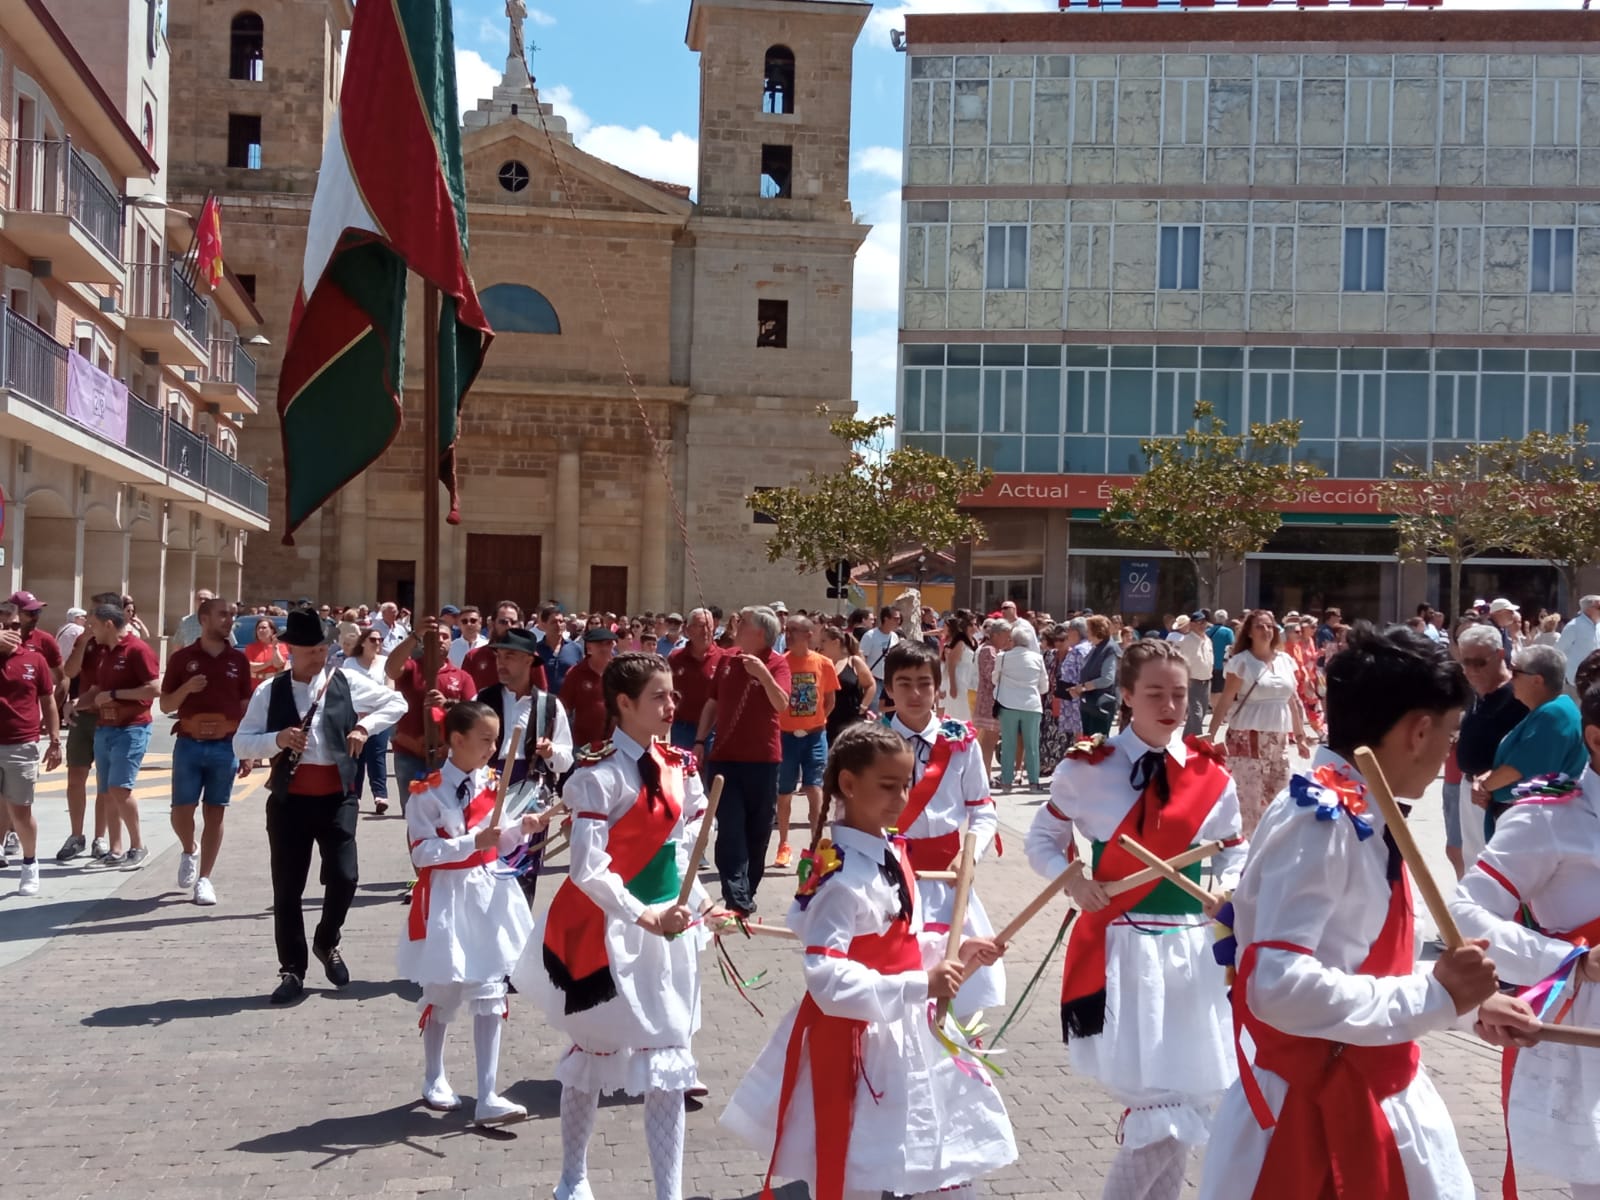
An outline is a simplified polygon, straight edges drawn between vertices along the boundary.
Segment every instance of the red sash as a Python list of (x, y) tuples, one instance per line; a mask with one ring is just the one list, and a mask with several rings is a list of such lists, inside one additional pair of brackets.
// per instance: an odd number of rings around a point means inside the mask
[[(865, 1083), (870, 1094), (878, 1098), (865, 1074), (863, 1041), (868, 1022), (824, 1015), (808, 992), (800, 1004), (786, 1049), (774, 1146), (760, 1200), (773, 1200), (772, 1179), (789, 1106), (796, 1088), (802, 1057), (810, 1063), (817, 1171), (813, 1200), (842, 1200), (858, 1083)], [(895, 919), (885, 933), (853, 937), (847, 953), (807, 945), (805, 954), (847, 958), (887, 976), (923, 970), (921, 947), (908, 919)], [(904, 842), (898, 845), (900, 867), (914, 898), (917, 892)]]
[[(592, 1008), (617, 996), (615, 981), (611, 974), (605, 936), (607, 916), (569, 877), (560, 885), (547, 914), (543, 946), (543, 960), (555, 986), (565, 994), (565, 1011), (570, 1014)], [(629, 883), (653, 860), (674, 833), (683, 805), (683, 766), (665, 758), (659, 742), (650, 748), (660, 767), (660, 780), (666, 803), (652, 803), (643, 786), (630, 809), (610, 830), (606, 844), (612, 871)], [(574, 819), (605, 821), (605, 813), (579, 811)]]
[[(457, 862), (418, 868), (416, 882), (412, 891), (408, 922), (408, 936), (411, 941), (425, 940), (429, 911), (432, 873), (442, 870), (465, 870), (473, 867), (491, 865), (498, 858), (498, 848), (475, 851), (464, 859)], [(465, 830), (470, 834), (474, 827), (492, 814), (497, 796), (495, 788), (486, 788), (471, 800), (464, 811)], [(443, 839), (452, 836), (442, 829), (438, 829), (436, 834)], [(422, 838), (409, 844), (413, 850), (421, 843)]]
[[(1182, 767), (1169, 754), (1165, 764), (1171, 797), (1165, 807), (1159, 809), (1153, 782), (1127, 813), (1106, 845), (1095, 873), (1097, 882), (1113, 882), (1143, 870), (1146, 865), (1119, 846), (1120, 835), (1130, 835), (1162, 859), (1170, 859), (1195, 844), (1200, 828), (1229, 784), (1229, 775), (1217, 760), (1191, 748)], [(1110, 904), (1099, 912), (1079, 914), (1069, 936), (1062, 990), (1063, 1019), (1066, 1024), (1068, 1007), (1096, 996), (1105, 990), (1106, 933), (1115, 919), (1134, 910), (1158, 887), (1159, 880), (1112, 898)], [(1085, 1024), (1092, 1029), (1097, 1022), (1090, 1020)]]
[[(1395, 1133), (1379, 1102), (1406, 1089), (1417, 1073), (1421, 1053), (1415, 1041), (1387, 1046), (1352, 1046), (1321, 1039), (1290, 1036), (1256, 1018), (1248, 1006), (1248, 986), (1261, 948), (1311, 954), (1311, 950), (1285, 942), (1252, 943), (1244, 952), (1232, 994), (1241, 1083), (1259, 1126), (1274, 1129), (1251, 1200), (1339, 1200), (1404, 1200), (1408, 1193)], [(1391, 886), (1387, 919), (1358, 974), (1379, 977), (1410, 975), (1415, 961), (1413, 906), (1409, 876), (1402, 865), (1400, 877)], [(1249, 1030), (1256, 1047), (1256, 1064), (1281, 1076), (1289, 1086), (1280, 1114), (1275, 1120), (1242, 1049), (1240, 1030)]]
[[(1519, 1200), (1509, 1128), (1509, 1103), (1512, 1079), (1519, 1052), (1516, 1046), (1504, 1048), (1502, 1060), (1502, 1108), (1506, 1124), (1507, 1140), (1507, 1151), (1502, 1190), (1503, 1200)], [(1568, 942), (1575, 946), (1594, 946), (1600, 943), (1600, 916), (1573, 931), (1556, 933), (1545, 931), (1547, 936)], [(1576, 994), (1572, 993), (1565, 1001), (1551, 1023), (1560, 1023), (1570, 1012)], [(1514, 896), (1520, 897), (1505, 879), (1485, 864), (1479, 864)]]
[[(953, 753), (952, 743), (942, 733), (936, 736), (929, 761), (921, 777), (910, 791), (907, 804), (897, 819), (896, 829), (910, 843), (913, 866), (919, 870), (945, 870), (960, 850), (961, 834), (954, 831), (943, 838), (911, 839), (908, 830), (923, 814), (939, 788)], [(934, 865), (933, 860), (945, 842), (952, 842), (954, 848)], [(936, 843), (925, 848), (919, 848), (918, 843)]]
[(326, 796), (343, 793), (344, 785), (338, 767), (333, 764), (313, 764), (301, 762), (295, 768), (290, 777), (287, 787), (287, 794), (301, 796)]

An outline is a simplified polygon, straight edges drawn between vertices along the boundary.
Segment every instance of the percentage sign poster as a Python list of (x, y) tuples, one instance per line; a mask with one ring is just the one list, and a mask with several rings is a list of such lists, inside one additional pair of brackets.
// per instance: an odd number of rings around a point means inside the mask
[(1120, 609), (1125, 614), (1153, 614), (1156, 610), (1156, 603), (1159, 586), (1159, 566), (1156, 561), (1137, 559), (1123, 559), (1121, 565), (1120, 592)]

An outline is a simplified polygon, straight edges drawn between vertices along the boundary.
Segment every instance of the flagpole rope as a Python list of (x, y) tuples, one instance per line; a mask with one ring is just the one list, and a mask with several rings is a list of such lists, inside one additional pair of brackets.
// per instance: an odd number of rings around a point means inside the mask
[(666, 485), (677, 527), (700, 607), (705, 607), (706, 601), (701, 575), (692, 545), (685, 515), (668, 464), (665, 450), (645, 407), (635, 375), (630, 365), (617, 328), (611, 317), (611, 311), (587, 238), (581, 234), (581, 222), (543, 105), (536, 102), (536, 107), (569, 214), (573, 221), (606, 326), (639, 418), (649, 440), (654, 458)]

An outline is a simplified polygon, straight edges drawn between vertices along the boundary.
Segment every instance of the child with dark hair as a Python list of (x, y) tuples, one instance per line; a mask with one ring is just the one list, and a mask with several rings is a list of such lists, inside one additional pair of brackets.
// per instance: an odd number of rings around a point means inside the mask
[[(1590, 1027), (1600, 1023), (1600, 988), (1582, 985), (1600, 983), (1600, 959), (1590, 948), (1600, 943), (1600, 728), (1600, 688), (1583, 692), (1582, 720), (1589, 765), (1576, 780), (1560, 775), (1529, 779), (1513, 789), (1513, 802), (1500, 818), (1485, 851), (1459, 884), (1450, 907), (1464, 935), (1487, 938), (1504, 982), (1514, 983), (1537, 1006), (1542, 1020)], [(1515, 1191), (1512, 1157), (1571, 1184), (1572, 1200), (1600, 1200), (1600, 1072), (1584, 1048), (1542, 1042), (1528, 1049), (1507, 1049), (1508, 1195)]]
[[(1467, 680), (1444, 646), (1406, 628), (1378, 631), (1361, 624), (1327, 666), (1327, 744), (1264, 813), (1232, 905), (1239, 968), (1232, 995), (1241, 1075), (1218, 1111), (1200, 1194), (1203, 1200), (1328, 1196), (1456, 1200), (1476, 1194), (1447, 1110), (1421, 1065), (1417, 1039), (1477, 1010), (1479, 1034), (1498, 1045), (1539, 1027), (1525, 1003), (1497, 993), (1495, 968), (1481, 939), (1442, 954), (1429, 974), (1418, 974), (1412, 894), (1406, 867), (1352, 758), (1356, 748), (1370, 747), (1397, 799), (1417, 799), (1439, 774), (1468, 698)], [(1241, 1039), (1248, 1032), (1254, 1061), (1246, 1060)]]
[[(787, 919), (804, 948), (805, 998), (782, 1022), (729, 1101), (721, 1123), (769, 1156), (768, 1189), (774, 1176), (807, 1181), (815, 1200), (856, 1200), (889, 1192), (899, 1197), (962, 1200), (975, 1194), (974, 1180), (1015, 1160), (1016, 1146), (1003, 1102), (983, 1065), (948, 1054), (932, 1031), (931, 1002), (952, 999), (972, 966), (995, 961), (1003, 949), (987, 937), (964, 940), (958, 962), (943, 961), (948, 936), (926, 926), (906, 840), (886, 835), (904, 807), (915, 760), (900, 736), (882, 724), (857, 724), (832, 747), (824, 784), (829, 803), (837, 806), (831, 841), (825, 841)], [(961, 1034), (947, 1021), (943, 1035), (955, 1045)]]
[[(912, 785), (907, 802), (892, 825), (905, 839), (913, 866), (918, 872), (948, 871), (959, 862), (965, 832), (976, 835), (976, 861), (981, 861), (998, 837), (999, 824), (975, 731), (968, 722), (939, 718), (935, 709), (941, 690), (942, 655), (919, 641), (902, 641), (889, 652), (884, 665), (885, 687), (895, 700), (888, 727), (903, 740), (913, 753)], [(977, 967), (963, 985), (951, 1009), (961, 1018), (1005, 1004), (1005, 977), (1003, 963)], [(917, 885), (930, 930), (946, 931), (953, 912), (954, 885), (936, 880), (918, 880)], [(970, 894), (964, 927), (967, 935), (989, 937), (994, 931), (974, 885)]]
[[(1189, 669), (1176, 642), (1146, 638), (1127, 648), (1120, 666), (1121, 697), (1132, 714), (1127, 727), (1109, 740), (1100, 735), (1074, 743), (1053, 773), (1050, 801), (1037, 811), (1025, 844), (1029, 864), (1047, 879), (1059, 876), (1076, 857), (1076, 833), (1092, 842), (1092, 871), (1069, 884), (1068, 897), (1081, 912), (1071, 931), (1063, 979), (1062, 1026), (1074, 1070), (1097, 1079), (1126, 1110), (1119, 1131), (1120, 1149), (1106, 1177), (1104, 1200), (1175, 1200), (1181, 1193), (1191, 1149), (1206, 1145), (1215, 1101), (1236, 1078), (1224, 972), (1212, 959), (1211, 919), (1223, 902), (1219, 894), (1206, 906), (1169, 883), (1152, 884), (1112, 898), (1105, 886), (1145, 867), (1118, 844), (1124, 833), (1167, 860), (1199, 843), (1219, 839), (1228, 845), (1212, 866), (1219, 892), (1235, 882), (1245, 856), (1237, 791), (1210, 742), (1182, 736), (1188, 713)], [(1198, 884), (1204, 869), (1198, 864), (1184, 872)]]
[(561, 1086), (562, 1169), (556, 1200), (592, 1200), (586, 1160), (602, 1093), (620, 1091), (643, 1098), (644, 1123), (657, 1200), (681, 1200), (685, 1092), (697, 1085), (697, 1066), (689, 1043), (700, 1022), (698, 954), (708, 940), (696, 917), (710, 902), (697, 880), (686, 905), (677, 903), (684, 871), (707, 806), (693, 755), (667, 743), (677, 702), (669, 665), (656, 654), (629, 651), (611, 660), (602, 679), (605, 701), (616, 727), (610, 742), (582, 751), (562, 795), (573, 816), (570, 871), (511, 978), (517, 989), (538, 999), (551, 1025), (573, 1041), (556, 1068)]
[(498, 857), (545, 827), (549, 815), (530, 814), (505, 827), (492, 826), (498, 779), (487, 766), (497, 746), (500, 718), (489, 706), (468, 700), (450, 708), (443, 724), (450, 757), (435, 773), (412, 782), (406, 813), (407, 833), (417, 878), (397, 952), (397, 972), (422, 986), (420, 1023), (425, 1059), (423, 1101), (431, 1110), (452, 1111), (461, 1105), (446, 1079), (443, 1057), (447, 1026), (464, 1007), (472, 1016), (478, 1075), (475, 1123), (494, 1126), (526, 1118), (526, 1109), (496, 1094), (499, 1043), (507, 1006), (506, 976), (522, 954), (532, 929), (532, 919), (514, 879), (493, 869)]

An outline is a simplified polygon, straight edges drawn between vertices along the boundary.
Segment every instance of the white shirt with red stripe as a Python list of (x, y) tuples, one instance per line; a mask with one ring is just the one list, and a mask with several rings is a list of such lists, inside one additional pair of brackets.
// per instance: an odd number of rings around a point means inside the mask
[[(1249, 983), (1250, 1008), (1261, 1019), (1290, 1035), (1372, 1047), (1413, 1040), (1456, 1023), (1455, 1007), (1444, 987), (1429, 973), (1383, 978), (1358, 973), (1387, 920), (1391, 889), (1382, 815), (1374, 803), (1366, 807), (1373, 835), (1362, 840), (1347, 816), (1318, 821), (1314, 808), (1299, 806), (1286, 788), (1268, 807), (1253, 837), (1249, 858), (1234, 894), (1234, 929), (1240, 956), (1251, 943), (1279, 942), (1304, 950), (1263, 949)], [(1447, 1110), (1423, 1066), (1406, 1089), (1379, 1102), (1393, 1129), (1403, 1165), (1409, 1200), (1462, 1200), (1476, 1194)], [(1235, 1084), (1223, 1099), (1214, 1123), (1199, 1200), (1235, 1200), (1252, 1195), (1273, 1131), (1260, 1128), (1241, 1085)], [(1253, 1071), (1272, 1113), (1280, 1112), (1288, 1089), (1282, 1077), (1257, 1065)], [(1359, 772), (1339, 755), (1319, 747), (1312, 769), (1330, 763), (1358, 780)]]
[[(1450, 906), (1464, 936), (1487, 938), (1501, 981), (1525, 988), (1541, 982), (1560, 969), (1574, 949), (1573, 941), (1557, 935), (1584, 931), (1589, 945), (1600, 941), (1600, 777), (1591, 768), (1582, 775), (1577, 796), (1563, 802), (1521, 801), (1502, 814), (1484, 853), (1459, 884)], [(1594, 1050), (1546, 1043), (1517, 1052), (1507, 1112), (1511, 1146), (1517, 1165), (1575, 1183), (1600, 1184), (1600, 1063)], [(1600, 986), (1585, 983), (1566, 1012), (1567, 991), (1546, 1019), (1590, 1028), (1600, 1024)], [(1528, 927), (1519, 918), (1526, 905), (1538, 927)]]
[[(1202, 914), (1151, 914), (1134, 911), (1116, 919), (1106, 933), (1106, 1014), (1102, 1034), (1070, 1040), (1069, 1056), (1073, 1069), (1095, 1077), (1130, 1110), (1122, 1131), (1124, 1144), (1138, 1148), (1172, 1137), (1193, 1146), (1207, 1141), (1210, 1109), (1238, 1075), (1225, 973), (1212, 956), (1212, 922)], [(1037, 810), (1025, 844), (1027, 859), (1038, 875), (1054, 880), (1078, 855), (1075, 832), (1095, 841), (1109, 841), (1143, 794), (1130, 783), (1134, 764), (1154, 748), (1127, 728), (1108, 740), (1114, 752), (1098, 761), (1068, 756), (1053, 773), (1050, 800)], [(1240, 876), (1245, 856), (1236, 788), (1230, 781), (1197, 832), (1197, 842), (1216, 840), (1234, 843), (1210, 862), (1209, 889), (1226, 892)], [(1167, 754), (1181, 766), (1191, 752), (1179, 735), (1167, 746)]]
[[(976, 837), (975, 861), (980, 861), (998, 840), (999, 822), (982, 756), (971, 728), (960, 721), (966, 736), (950, 740), (943, 730), (946, 722), (934, 715), (923, 730), (913, 731), (896, 715), (890, 727), (912, 746), (914, 761), (913, 786), (921, 780), (936, 743), (942, 736), (955, 743), (937, 790), (917, 819), (898, 833), (911, 839), (936, 838), (955, 832), (963, 835), (970, 830)], [(951, 1004), (952, 1011), (963, 1021), (980, 1011), (1005, 1005), (1006, 983), (1003, 961), (974, 969)], [(954, 902), (954, 885), (940, 881), (919, 880), (917, 884), (929, 931), (947, 932)], [(964, 930), (968, 936), (990, 937), (995, 931), (982, 904), (976, 882), (970, 892)]]

